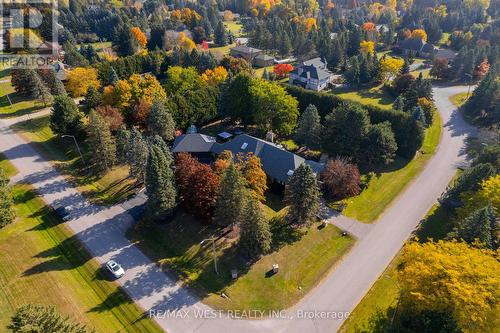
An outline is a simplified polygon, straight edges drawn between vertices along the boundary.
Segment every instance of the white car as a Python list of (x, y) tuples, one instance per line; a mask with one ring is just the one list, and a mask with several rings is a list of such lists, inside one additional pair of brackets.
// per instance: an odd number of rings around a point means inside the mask
[(123, 268), (117, 263), (113, 260), (111, 260), (106, 263), (106, 267), (111, 274), (116, 278), (119, 278), (125, 274), (125, 272)]

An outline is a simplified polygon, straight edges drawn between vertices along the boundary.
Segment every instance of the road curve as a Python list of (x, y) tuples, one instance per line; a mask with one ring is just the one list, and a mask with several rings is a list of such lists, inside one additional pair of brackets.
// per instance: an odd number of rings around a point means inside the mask
[[(287, 311), (277, 314), (279, 318), (259, 320), (241, 320), (234, 317), (253, 315), (257, 313), (233, 313), (232, 319), (213, 311), (177, 284), (174, 278), (164, 273), (124, 236), (126, 231), (134, 221), (122, 205), (104, 208), (92, 205), (79, 193), (46, 161), (28, 144), (7, 127), (9, 122), (0, 120), (0, 149), (21, 173), (16, 179), (32, 184), (47, 204), (54, 206), (64, 205), (70, 210), (72, 220), (66, 223), (96, 259), (102, 263), (112, 258), (123, 264), (127, 274), (118, 281), (123, 288), (148, 313), (157, 313), (156, 322), (170, 333), (202, 332), (207, 333), (238, 332), (334, 332), (342, 325), (343, 319), (333, 318), (340, 313), (351, 312), (398, 252), (419, 222), (443, 191), (455, 173), (456, 167), (465, 161), (464, 149), (466, 137), (474, 133), (474, 129), (465, 123), (448, 99), (451, 95), (466, 91), (468, 87), (434, 87), (434, 97), (444, 125), (441, 142), (436, 153), (416, 180), (412, 182), (362, 238), (358, 240), (353, 248), (336, 268), (322, 283), (295, 306)], [(301, 314), (307, 314), (306, 318), (297, 318)], [(166, 315), (165, 310), (176, 311)]]

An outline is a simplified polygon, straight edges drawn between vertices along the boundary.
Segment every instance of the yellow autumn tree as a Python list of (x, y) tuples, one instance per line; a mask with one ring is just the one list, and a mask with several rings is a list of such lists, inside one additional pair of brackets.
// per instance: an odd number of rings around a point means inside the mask
[(463, 220), (473, 212), (476, 210), (488, 205), (491, 205), (495, 212), (498, 214), (500, 213), (500, 174), (489, 178), (481, 182), (481, 188), (476, 192), (465, 192), (461, 194), (461, 200), (463, 203), (462, 207), (457, 208), (455, 213), (457, 220)]
[(305, 19), (306, 32), (310, 32), (312, 28), (317, 29), (317, 26), (316, 19), (312, 17)]
[(499, 328), (500, 280), (500, 262), (498, 258), (498, 253), (490, 250), (474, 248), (463, 242), (447, 241), (421, 243), (415, 242), (409, 243), (403, 250), (401, 258), (401, 268), (398, 272), (398, 278), (401, 289), (401, 301), (403, 306), (415, 312), (426, 310), (447, 312), (451, 314), (459, 327), (465, 332), (493, 332), (495, 327)]
[(361, 41), (360, 44), (360, 50), (364, 55), (371, 54), (373, 55), (374, 53), (375, 43), (371, 41)]
[(264, 194), (267, 189), (267, 177), (264, 171), (263, 171), (261, 162), (259, 157), (251, 153), (245, 154), (240, 153), (237, 157), (237, 164), (238, 168), (241, 172), (246, 181), (246, 185), (251, 191), (251, 195), (260, 201), (266, 200)]
[(422, 29), (414, 29), (411, 34), (411, 38), (420, 39), (424, 41), (424, 42), (427, 41), (427, 33)]
[(145, 47), (147, 43), (147, 38), (145, 34), (143, 33), (139, 27), (132, 27), (130, 30), (135, 39), (141, 48), (145, 48)]
[(159, 82), (153, 75), (147, 74), (143, 76), (134, 73), (128, 80), (118, 80), (114, 86), (106, 86), (103, 93), (103, 100), (105, 104), (114, 106), (120, 109), (124, 109), (136, 105), (141, 101), (150, 105), (157, 99), (162, 100), (166, 100), (166, 94)]
[(89, 88), (93, 87), (97, 89), (101, 86), (100, 82), (98, 79), (98, 74), (96, 69), (91, 67), (76, 67), (68, 73), (66, 88), (70, 93), (74, 97), (80, 97), (86, 94)]
[(178, 46), (182, 49), (188, 51), (190, 51), (195, 48), (195, 44), (189, 37), (188, 38), (184, 32), (180, 32), (177, 40), (178, 42)]
[(388, 57), (386, 57), (381, 59), (380, 63), (381, 73), (385, 80), (386, 79), (387, 79), (395, 77), (400, 73), (400, 71), (404, 64), (404, 60), (403, 59)]
[(208, 69), (203, 73), (201, 74), (200, 78), (201, 82), (207, 85), (213, 86), (217, 86), (225, 81), (228, 75), (227, 69), (223, 68), (225, 67), (219, 66), (213, 69)]

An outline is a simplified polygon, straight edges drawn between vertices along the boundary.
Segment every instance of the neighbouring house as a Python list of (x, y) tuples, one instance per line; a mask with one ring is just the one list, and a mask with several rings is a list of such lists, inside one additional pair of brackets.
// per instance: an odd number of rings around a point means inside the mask
[(254, 58), (254, 65), (257, 67), (265, 67), (272, 66), (274, 63), (274, 57), (264, 54), (260, 54)]
[(58, 79), (62, 81), (66, 81), (67, 79), (68, 70), (69, 70), (68, 66), (64, 64), (60, 61), (57, 61), (51, 65), (55, 73), (55, 75)]
[(447, 59), (450, 64), (455, 58), (456, 56), (456, 54), (453, 50), (447, 49), (440, 49), (442, 48), (438, 49), (434, 56), (436, 58), (442, 58)]
[(324, 164), (309, 160), (303, 158), (286, 150), (280, 146), (270, 142), (245, 134), (238, 135), (233, 138), (221, 143), (216, 142), (215, 138), (198, 133), (184, 134), (176, 138), (174, 142), (172, 152), (176, 153), (183, 152), (189, 152), (202, 161), (207, 162), (209, 157), (213, 160), (221, 153), (226, 150), (231, 152), (235, 157), (241, 153), (251, 153), (260, 158), (262, 167), (270, 182), (275, 182), (284, 185), (299, 166), (304, 163), (309, 164), (317, 176), (324, 169)]
[(411, 54), (425, 58), (432, 58), (436, 52), (436, 47), (418, 38), (408, 38), (399, 42), (395, 47), (395, 51), (396, 51), (404, 55), (408, 55)]
[(331, 83), (333, 76), (333, 74), (327, 70), (327, 62), (322, 60), (318, 57), (304, 62), (297, 66), (290, 72), (289, 77), (289, 84), (294, 85), (301, 86), (307, 89), (311, 90), (318, 91), (322, 90), (327, 87), (329, 83)]
[(253, 63), (254, 59), (259, 55), (263, 53), (263, 51), (259, 49), (251, 47), (244, 45), (239, 45), (230, 49), (230, 55), (234, 57), (238, 57), (243, 58), (249, 62), (249, 63)]
[(249, 40), (247, 37), (239, 37), (235, 39), (236, 46), (237, 45), (247, 45)]

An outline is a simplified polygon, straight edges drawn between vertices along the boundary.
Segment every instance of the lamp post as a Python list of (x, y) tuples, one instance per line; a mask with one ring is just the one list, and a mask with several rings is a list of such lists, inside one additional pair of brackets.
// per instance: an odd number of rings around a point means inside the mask
[(68, 137), (72, 138), (77, 148), (79, 154), (83, 163), (86, 164), (80, 149), (77, 141), (75, 137), (76, 136), (70, 135), (62, 135), (61, 137), (63, 138)]
[(217, 260), (215, 248), (215, 238), (213, 237), (211, 238), (205, 239), (200, 242), (200, 245), (204, 244), (207, 241), (211, 241), (212, 243), (212, 248), (213, 254), (214, 266), (215, 272), (218, 276), (219, 274), (217, 266)]

